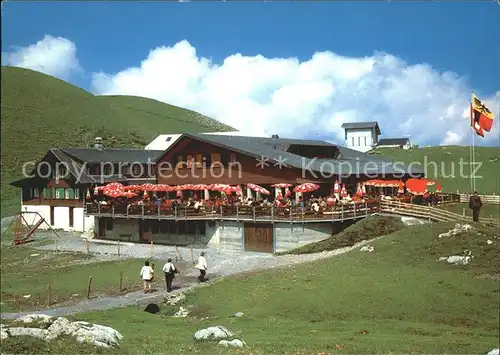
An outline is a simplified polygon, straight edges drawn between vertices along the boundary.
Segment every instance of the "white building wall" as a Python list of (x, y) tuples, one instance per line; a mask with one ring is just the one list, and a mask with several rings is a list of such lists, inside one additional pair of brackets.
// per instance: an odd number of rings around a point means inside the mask
[(373, 134), (373, 130), (369, 129), (361, 129), (359, 130), (346, 130), (346, 139), (345, 144), (348, 148), (363, 152), (366, 152), (372, 149), (373, 146), (376, 139)]
[[(91, 216), (84, 217), (84, 207), (73, 207), (73, 227), (70, 227), (69, 218), (69, 207), (56, 206), (54, 209), (54, 223), (51, 227), (55, 229), (60, 229), (68, 231), (86, 232), (94, 228), (95, 221), (95, 217)], [(42, 205), (22, 205), (22, 212), (37, 212), (40, 216), (33, 214), (28, 214), (24, 216), (27, 221), (31, 226), (37, 223), (41, 216), (50, 225), (50, 206)], [(43, 229), (48, 229), (48, 225), (44, 223), (38, 228)]]

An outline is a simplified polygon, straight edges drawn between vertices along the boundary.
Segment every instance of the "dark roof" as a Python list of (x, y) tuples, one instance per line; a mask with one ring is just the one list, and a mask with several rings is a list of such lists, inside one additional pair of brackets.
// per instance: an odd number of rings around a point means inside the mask
[(390, 145), (395, 145), (402, 146), (409, 142), (409, 138), (383, 138), (385, 139), (380, 139), (377, 144), (377, 146)]
[(372, 122), (361, 122), (343, 123), (341, 127), (344, 129), (367, 129), (376, 128), (376, 132), (380, 135), (381, 133), (380, 126), (379, 128), (378, 122), (374, 121)]
[[(135, 162), (143, 164), (148, 163), (153, 163), (157, 157), (161, 155), (163, 151), (135, 149), (107, 148), (101, 150), (94, 148), (51, 148), (44, 157), (36, 165), (31, 174), (33, 175), (41, 161), (44, 161), (51, 155), (64, 164), (68, 171), (75, 179), (76, 183), (89, 184), (103, 184), (116, 181), (123, 182), (128, 180), (125, 176), (117, 174), (110, 176), (104, 175), (94, 176), (88, 174), (85, 164), (92, 163), (100, 163), (107, 162), (114, 163)], [(25, 178), (10, 183), (14, 186), (19, 187), (33, 181), (33, 178)]]
[[(267, 158), (271, 162), (282, 162), (284, 167), (289, 167), (303, 169), (309, 169), (317, 172), (321, 172), (325, 175), (332, 174), (356, 174), (375, 173), (378, 171), (388, 174), (400, 173), (400, 170), (394, 169), (393, 163), (390, 159), (385, 159), (323, 141), (267, 138), (262, 138), (242, 136), (213, 135), (186, 133), (182, 135), (180, 139), (184, 137), (189, 137), (212, 144), (259, 159), (263, 157)], [(337, 148), (340, 152), (338, 159), (316, 159), (303, 157), (286, 151), (288, 147), (295, 144), (317, 146), (329, 146)], [(398, 169), (403, 169), (408, 173), (407, 167), (398, 163)], [(413, 168), (412, 173), (423, 173), (419, 168)], [(175, 147), (173, 146), (165, 152)]]
[(80, 162), (94, 163), (109, 162), (115, 163), (126, 162), (148, 163), (153, 161), (161, 155), (164, 151), (138, 149), (120, 148), (105, 148), (101, 149), (91, 148), (60, 148), (60, 150), (70, 156), (74, 159)]

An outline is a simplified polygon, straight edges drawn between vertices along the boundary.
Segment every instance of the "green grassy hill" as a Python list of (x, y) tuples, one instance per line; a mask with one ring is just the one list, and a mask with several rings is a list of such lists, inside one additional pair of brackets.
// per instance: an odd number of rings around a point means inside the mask
[(82, 89), (56, 78), (31, 70), (9, 67), (2, 67), (1, 72), (1, 139), (1, 167), (2, 217), (19, 209), (19, 190), (7, 185), (12, 181), (21, 177), (21, 169), (24, 162), (38, 160), (52, 147), (73, 146), (86, 146), (92, 143), (95, 136), (103, 137), (105, 145), (112, 147), (142, 147), (161, 133), (228, 131), (232, 128), (196, 112), (149, 99), (129, 96), (96, 96)]
[[(426, 177), (440, 180), (444, 192), (467, 192), (471, 191), (470, 171), (470, 146), (439, 146), (434, 147), (416, 148), (408, 150), (384, 148), (375, 150), (372, 154), (380, 155), (408, 164), (414, 162), (420, 162), (422, 168), (427, 167)], [(476, 173), (476, 190), (482, 194), (500, 193), (500, 180), (499, 176), (500, 168), (500, 147), (475, 147), (475, 161), (481, 165), (479, 169)], [(462, 170), (466, 176), (461, 176), (461, 167), (460, 162), (463, 162), (462, 166)], [(432, 162), (437, 162), (437, 170), (433, 163)]]

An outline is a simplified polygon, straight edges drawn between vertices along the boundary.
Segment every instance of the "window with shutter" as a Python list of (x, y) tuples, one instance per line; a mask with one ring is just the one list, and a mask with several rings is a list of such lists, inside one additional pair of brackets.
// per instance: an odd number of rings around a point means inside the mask
[(211, 164), (217, 163), (216, 164), (216, 166), (220, 166), (221, 159), (221, 155), (217, 153), (213, 153), (212, 155), (211, 153)]
[(65, 189), (63, 188), (57, 188), (56, 191), (56, 199), (64, 199), (65, 197)]
[(182, 162), (183, 157), (181, 156), (177, 156), (177, 161), (176, 168), (182, 168), (183, 166), (183, 160)]
[(74, 189), (74, 199), (80, 199), (80, 190), (78, 189)]
[(33, 191), (33, 197), (35, 198), (39, 198), (39, 188), (34, 188)]

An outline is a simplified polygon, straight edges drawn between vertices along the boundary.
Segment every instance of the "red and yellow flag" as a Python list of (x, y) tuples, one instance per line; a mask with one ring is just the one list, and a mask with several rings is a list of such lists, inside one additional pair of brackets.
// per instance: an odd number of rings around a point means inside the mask
[(494, 117), (493, 113), (487, 108), (485, 104), (473, 94), (472, 95), (472, 99), (470, 105), (470, 110), (471, 126), (475, 131), (480, 136), (484, 137), (484, 131), (489, 132), (492, 128)]

